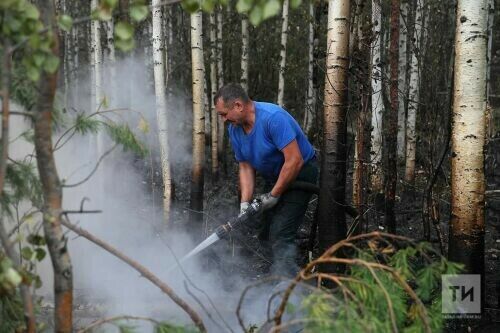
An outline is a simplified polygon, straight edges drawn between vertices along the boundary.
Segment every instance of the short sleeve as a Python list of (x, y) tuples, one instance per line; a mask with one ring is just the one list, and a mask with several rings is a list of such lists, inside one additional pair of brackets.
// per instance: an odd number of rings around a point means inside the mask
[(291, 142), (296, 138), (296, 134), (289, 120), (289, 115), (284, 112), (276, 112), (273, 116), (269, 118), (269, 125), (268, 123), (269, 134), (274, 145), (280, 150), (284, 148)]
[(245, 160), (241, 152), (241, 145), (236, 137), (235, 133), (234, 132), (234, 127), (230, 125), (228, 128), (228, 132), (232, 148), (235, 155), (235, 158), (237, 162), (244, 162)]

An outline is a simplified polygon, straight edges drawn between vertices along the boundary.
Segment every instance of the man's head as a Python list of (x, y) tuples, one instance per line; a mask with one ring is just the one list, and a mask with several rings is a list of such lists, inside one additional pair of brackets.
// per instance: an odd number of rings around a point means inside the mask
[(242, 125), (242, 124), (246, 117), (245, 111), (250, 99), (244, 89), (238, 84), (230, 83), (220, 88), (214, 98), (215, 111), (221, 116), (224, 121), (228, 121), (234, 125)]

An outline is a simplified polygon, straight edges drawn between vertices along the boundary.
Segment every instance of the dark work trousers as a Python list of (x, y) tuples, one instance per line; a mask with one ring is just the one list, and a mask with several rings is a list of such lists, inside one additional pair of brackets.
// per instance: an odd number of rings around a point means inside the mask
[[(277, 205), (268, 211), (264, 213), (259, 230), (259, 239), (264, 243), (271, 246), (273, 257), (272, 274), (280, 276), (292, 277), (298, 272), (298, 268), (296, 264), (296, 235), (307, 209), (312, 193), (299, 190), (289, 190), (282, 195)], [(304, 164), (295, 181), (300, 181), (317, 184), (318, 174), (319, 173), (317, 161), (314, 157), (313, 159)], [(266, 184), (265, 191), (268, 192), (272, 189), (272, 184)]]

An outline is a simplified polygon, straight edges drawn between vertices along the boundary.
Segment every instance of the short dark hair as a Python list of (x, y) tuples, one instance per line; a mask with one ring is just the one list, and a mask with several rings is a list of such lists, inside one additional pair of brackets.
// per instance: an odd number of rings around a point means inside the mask
[(250, 99), (247, 93), (240, 84), (234, 83), (230, 83), (225, 85), (220, 88), (215, 96), (213, 102), (214, 106), (220, 97), (224, 103), (232, 102), (237, 99), (241, 99), (245, 103), (249, 103)]

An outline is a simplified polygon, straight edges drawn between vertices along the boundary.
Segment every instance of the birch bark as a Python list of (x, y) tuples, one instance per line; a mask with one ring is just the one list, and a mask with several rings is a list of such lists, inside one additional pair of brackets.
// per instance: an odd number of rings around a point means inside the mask
[(480, 278), (484, 279), (484, 224), (485, 186), (484, 167), (486, 92), (487, 61), (486, 57), (487, 47), (487, 0), (457, 0), (457, 9), (455, 43), (454, 88), (453, 111), (451, 174), (451, 216), (449, 236), (449, 259), (464, 264), (466, 273), (482, 274)]
[(152, 0), (152, 26), (153, 68), (156, 103), (156, 110), (161, 163), (163, 186), (163, 219), (165, 224), (168, 224), (169, 218), (172, 193), (172, 183), (169, 156), (168, 121), (168, 116), (165, 79), (164, 48), (164, 36), (162, 26), (163, 15), (161, 5), (161, 0)]
[(203, 200), (204, 172), (203, 174), (205, 151), (205, 146), (204, 95), (204, 76), (202, 30), (202, 13), (200, 11), (190, 15), (191, 25), (191, 44), (192, 66), (193, 119), (193, 138), (192, 175), (190, 203), (191, 212), (191, 220), (198, 222), (202, 222)]
[(281, 43), (280, 56), (279, 74), (278, 85), (278, 91), (277, 104), (283, 107), (284, 91), (285, 83), (284, 79), (284, 75), (286, 64), (286, 50), (288, 31), (288, 18), (289, 0), (284, 0), (283, 4), (282, 17)]

